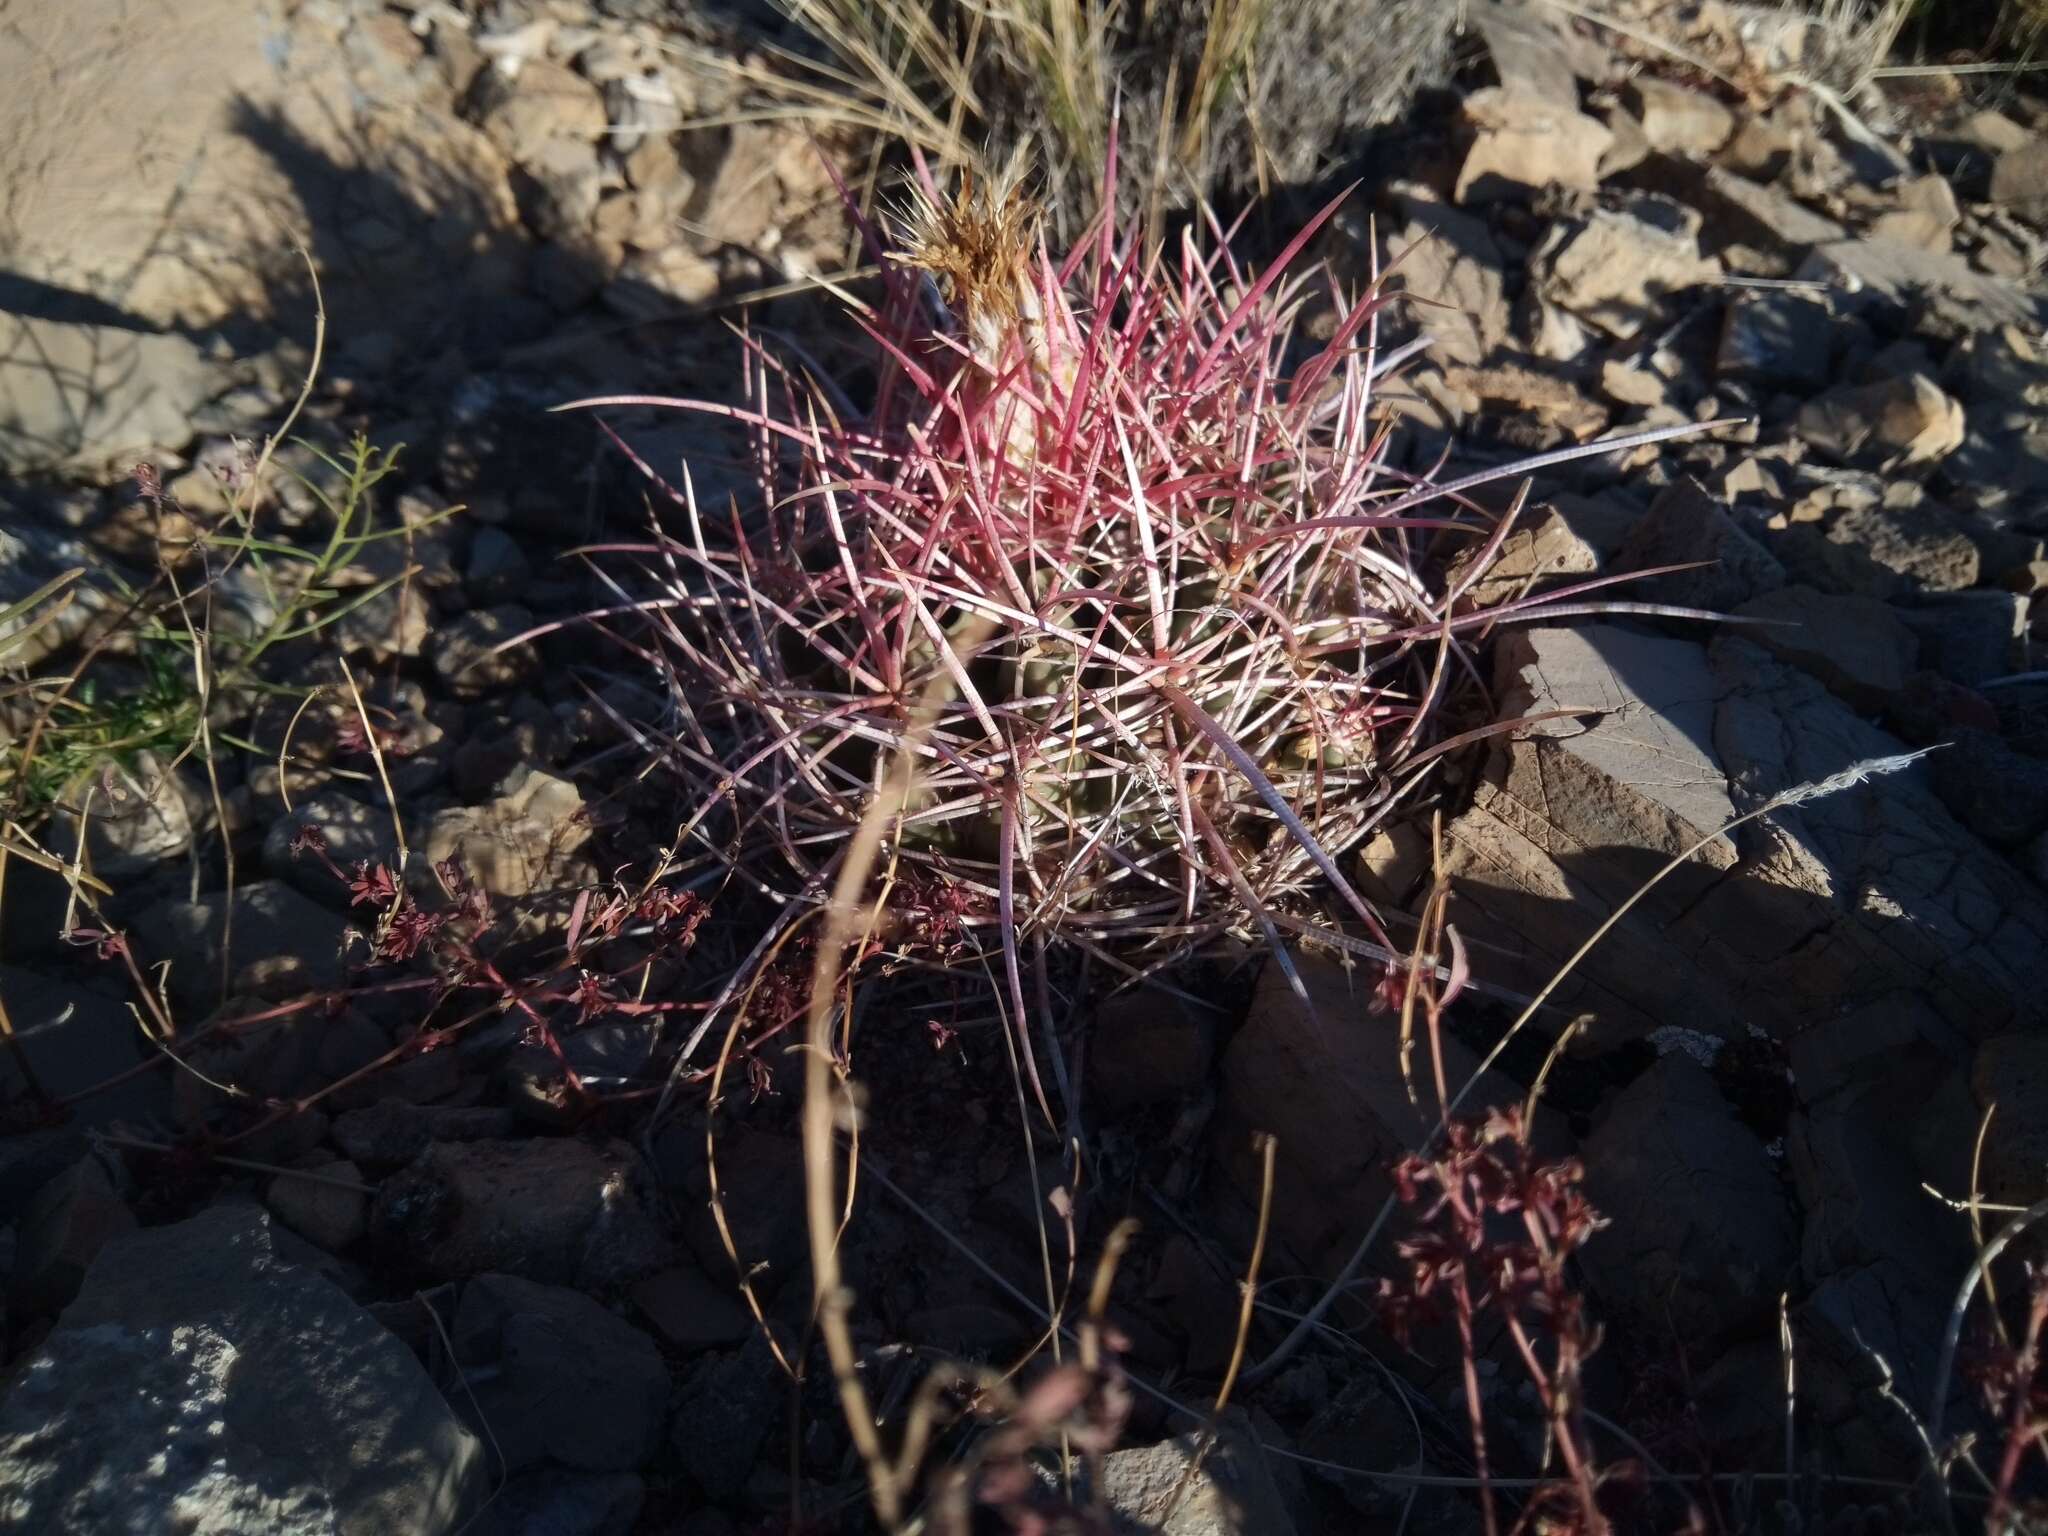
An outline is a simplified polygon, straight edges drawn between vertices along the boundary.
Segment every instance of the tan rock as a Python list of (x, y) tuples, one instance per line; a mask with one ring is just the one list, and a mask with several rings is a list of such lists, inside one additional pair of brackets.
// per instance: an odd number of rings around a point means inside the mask
[(1745, 498), (1775, 503), (1784, 494), (1778, 477), (1764, 462), (1754, 457), (1739, 458), (1722, 476), (1720, 484), (1723, 500), (1732, 503)]
[(0, 469), (16, 472), (92, 467), (179, 452), (194, 437), (193, 412), (220, 387), (219, 372), (187, 338), (93, 325), (72, 325), (0, 312)]
[(1669, 399), (1669, 383), (1655, 372), (1637, 367), (1632, 362), (1611, 358), (1604, 361), (1601, 368), (1601, 389), (1619, 404), (1643, 407), (1662, 405)]
[(1733, 112), (1703, 92), (1645, 74), (1631, 81), (1627, 91), (1648, 144), (1659, 152), (1704, 157), (1720, 149), (1729, 140), (1736, 126)]
[(1544, 9), (1485, 4), (1471, 9), (1470, 22), (1483, 40), (1502, 87), (1509, 92), (1573, 111), (1579, 106), (1579, 78), (1594, 79), (1608, 67), (1608, 55), (1595, 44), (1590, 47), (1567, 25), (1561, 26)]
[(1635, 336), (1649, 320), (1655, 301), (1663, 296), (1718, 279), (1722, 270), (1716, 259), (1700, 256), (1695, 236), (1681, 228), (1667, 228), (1621, 210), (1597, 209), (1582, 225), (1561, 226), (1533, 263), (1538, 272), (1536, 286), (1541, 297), (1623, 339)]
[(1946, 253), (1951, 249), (1952, 234), (1960, 218), (1960, 209), (1948, 178), (1933, 174), (1904, 182), (1896, 191), (1896, 207), (1880, 215), (1871, 225), (1871, 234), (1928, 250)]
[(601, 91), (576, 71), (543, 57), (526, 60), (514, 77), (497, 68), (480, 77), (471, 92), (480, 98), (480, 126), (493, 143), (516, 165), (537, 161), (550, 141), (563, 138), (592, 144), (604, 135), (608, 121)]
[(567, 1283), (597, 1289), (621, 1284), (664, 1267), (673, 1250), (645, 1198), (643, 1160), (627, 1145), (547, 1137), (518, 1141), (434, 1142), (409, 1167), (384, 1181), (370, 1211), (370, 1229), (380, 1240), (400, 1246), (428, 1272), (456, 1278), (497, 1270), (546, 1283)]
[(1779, 289), (1733, 293), (1725, 306), (1715, 357), (1715, 374), (1805, 393), (1824, 386), (1829, 378), (1837, 330), (1836, 319), (1826, 303), (1803, 294)]
[(1798, 434), (1813, 448), (1841, 463), (1873, 463), (1889, 469), (1936, 461), (1957, 449), (1965, 438), (1965, 419), (1962, 406), (1925, 375), (1916, 373), (1870, 385), (1832, 390), (1800, 408)]
[(1162, 1536), (1295, 1536), (1297, 1529), (1260, 1436), (1272, 1432), (1271, 1425), (1257, 1431), (1242, 1410), (1232, 1407), (1221, 1417), (1210, 1453), (1197, 1463), (1197, 1453), (1211, 1442), (1196, 1431), (1150, 1446), (1129, 1447), (1111, 1452), (1101, 1461), (1102, 1496), (1127, 1526), (1160, 1532)]
[(1831, 573), (1836, 586), (1888, 598), (1900, 591), (1959, 592), (1976, 586), (1981, 574), (1982, 556), (1975, 543), (1935, 507), (1865, 504), (1844, 506), (1839, 506), (1827, 528), (1825, 546), (1839, 552), (1839, 567)]
[(1474, 92), (1465, 100), (1465, 113), (1477, 134), (1456, 182), (1455, 200), (1466, 205), (1528, 195), (1532, 190), (1553, 185), (1589, 192), (1599, 187), (1601, 161), (1615, 137), (1603, 123), (1576, 110), (1531, 94), (1512, 94), (1499, 87)]
[(1588, 1196), (1611, 1223), (1588, 1243), (1580, 1258), (1591, 1288), (1605, 1308), (1644, 1319), (1661, 1319), (1703, 1345), (1773, 1317), (1783, 1274), (1796, 1262), (1795, 1230), (1780, 1193), (1778, 1170), (1755, 1133), (1744, 1125), (1707, 1070), (1681, 1051), (1671, 1051), (1619, 1093), (1583, 1149)]
[(1757, 644), (1819, 678), (1831, 691), (1862, 710), (1881, 710), (1915, 667), (1920, 645), (1888, 604), (1867, 596), (1826, 594), (1796, 583), (1762, 595), (1736, 610), (1739, 617), (1764, 621), (1749, 632)]
[(1733, 237), (1767, 246), (1802, 248), (1841, 238), (1846, 232), (1841, 224), (1813, 211), (1774, 185), (1765, 185), (1714, 166), (1708, 173), (1705, 185), (1707, 210)]
[(43, 842), (54, 855), (67, 861), (77, 857), (78, 829), (86, 828), (86, 866), (102, 877), (117, 880), (138, 876), (191, 847), (195, 827), (211, 808), (204, 789), (171, 766), (169, 757), (147, 749), (132, 754), (111, 755), (84, 767), (59, 795)]
[(1354, 878), (1362, 894), (1383, 909), (1402, 908), (1430, 869), (1429, 835), (1416, 821), (1400, 821), (1390, 827), (1383, 826), (1360, 848)]
[(1991, 201), (2037, 220), (2048, 210), (2048, 141), (2030, 137), (2026, 142), (2001, 152), (1994, 163), (1989, 191)]
[(8, 1293), (10, 1305), (27, 1315), (55, 1314), (73, 1299), (98, 1253), (109, 1239), (135, 1229), (136, 1220), (98, 1157), (85, 1157), (36, 1191), (22, 1212)]
[(589, 841), (590, 827), (580, 814), (583, 800), (573, 784), (536, 769), (522, 768), (506, 781), (500, 796), (483, 806), (449, 808), (434, 815), (423, 845), (430, 864), (458, 856), (474, 880), (491, 893), (519, 898), (543, 887), (551, 874), (558, 874), (563, 860)]
[[(9, 89), (0, 100), (0, 241), (13, 271), (121, 301), (128, 277), (163, 236), (188, 175), (230, 144), (235, 101), (271, 101), (278, 88), (278, 72), (264, 53), (264, 29), (234, 0), (198, 0), (180, 7), (175, 26), (114, 0), (85, 0), (66, 6), (13, 6), (8, 12)], [(89, 110), (94, 103), (119, 103), (119, 110)]]
[(1772, 181), (1785, 167), (1802, 140), (1802, 129), (1791, 123), (1783, 113), (1745, 116), (1718, 158), (1718, 164), (1727, 170), (1760, 182)]
[(231, 0), (191, 0), (178, 6), (175, 27), (117, 0), (80, 0), (63, 6), (19, 5), (7, 10), (8, 57), (23, 60), (0, 104), (0, 243), (14, 272), (113, 303), (147, 322), (204, 326), (302, 291), (305, 273), (294, 244), (309, 237), (323, 256), (323, 287), (334, 334), (369, 324), (401, 330), (443, 305), (450, 288), (496, 287), (511, 257), (500, 244), (518, 222), (501, 156), (477, 130), (434, 103), (398, 55), (391, 71), (364, 73), (363, 54), (384, 36), (374, 26), (360, 46), (279, 48), (278, 22)]
[[(1529, 510), (1521, 524), (1508, 533), (1491, 565), (1462, 594), (1463, 599), (1477, 606), (1489, 606), (1556, 584), (1565, 578), (1594, 574), (1621, 543), (1635, 514), (1631, 508), (1571, 495), (1560, 495), (1548, 504)], [(1462, 581), (1467, 568), (1462, 562), (1452, 565), (1452, 582)]]
[(335, 1252), (352, 1244), (364, 1235), (369, 1193), (356, 1166), (345, 1159), (334, 1159), (274, 1176), (266, 1189), (265, 1200), (275, 1217), (320, 1248)]
[(1609, 1039), (1683, 1019), (1693, 1028), (1738, 1039), (1753, 1025), (1790, 1038), (1827, 1011), (1886, 998), (1918, 998), (1978, 1038), (2030, 1014), (2039, 950), (2048, 937), (2048, 899), (1956, 823), (1920, 773), (1898, 776), (1716, 836), (1735, 809), (1901, 748), (1812, 679), (1730, 633), (1707, 647), (1593, 626), (1517, 631), (1502, 640), (1495, 689), (1509, 715), (1575, 706), (1598, 711), (1584, 721), (1549, 721), (1495, 747), (1469, 810), (1447, 828), (1448, 859), (1467, 943), (1501, 946), (1489, 980), (1527, 992), (1542, 984), (1598, 922), (1673, 856), (1704, 840), (1701, 850), (1642, 899), (1575, 971), (1556, 1001), (1596, 1015), (1591, 1038)]
[(1973, 113), (1961, 124), (1958, 136), (1985, 149), (1998, 153), (2019, 149), (2032, 142), (2032, 135), (2022, 125), (2000, 112), (1988, 108)]
[(1447, 368), (1444, 375), (1451, 386), (1475, 398), (1483, 408), (1489, 406), (1530, 417), (1560, 431), (1575, 441), (1585, 441), (1606, 430), (1612, 414), (1565, 376), (1515, 364), (1498, 364), (1481, 368)]
[(1877, 303), (1901, 313), (1918, 312), (1961, 331), (1984, 330), (2007, 324), (2039, 330), (2043, 306), (2022, 285), (1977, 271), (1959, 253), (1931, 251), (1890, 238), (1835, 239), (1814, 247), (1797, 270), (1798, 279), (1833, 282), (1865, 305)]
[(603, 290), (603, 303), (611, 310), (632, 319), (651, 319), (674, 313), (678, 309), (705, 304), (718, 297), (723, 284), (719, 264), (678, 242), (660, 250), (636, 252), (627, 258), (616, 278)]
[(658, 230), (664, 237), (674, 232), (673, 226), (692, 197), (695, 186), (694, 178), (684, 169), (670, 134), (649, 134), (624, 162), (624, 170), (628, 181), (635, 190), (642, 213), (638, 244), (652, 249), (666, 243), (666, 238), (650, 239), (645, 237), (650, 229)]
[[(1309, 997), (1306, 1003), (1295, 996), (1277, 963), (1264, 968), (1248, 1015), (1224, 1055), (1213, 1145), (1226, 1178), (1241, 1194), (1257, 1201), (1260, 1163), (1252, 1145), (1255, 1133), (1268, 1130), (1279, 1137), (1273, 1222), (1274, 1236), (1306, 1267), (1325, 1276), (1339, 1268), (1392, 1187), (1387, 1171), (1394, 1160), (1429, 1136), (1435, 1117), (1425, 1051), (1412, 1058), (1416, 1096), (1411, 1100), (1404, 1076), (1398, 1028), (1372, 1018), (1372, 994), (1379, 972), (1368, 965), (1349, 971), (1331, 961), (1297, 954), (1294, 960)], [(1452, 1083), (1461, 1085), (1478, 1065), (1473, 1053), (1448, 1032), (1443, 1038), (1446, 1071)], [(1496, 1073), (1482, 1080), (1476, 1104), (1519, 1102), (1520, 1092)]]
[(534, 614), (518, 605), (510, 604), (484, 609), (474, 609), (435, 630), (426, 647), (436, 673), (447, 690), (462, 696), (471, 696), (516, 683), (532, 675), (539, 663), (530, 643), (512, 643), (533, 626)]
[(1568, 310), (1546, 299), (1539, 293), (1525, 290), (1523, 328), (1529, 339), (1529, 349), (1535, 357), (1548, 361), (1571, 364), (1579, 363), (1598, 342), (1593, 330)]
[(1431, 351), (1441, 362), (1478, 365), (1506, 338), (1509, 324), (1501, 257), (1483, 223), (1454, 209), (1437, 208), (1412, 221), (1392, 242), (1391, 251), (1400, 258), (1393, 277), (1398, 288), (1413, 296), (1413, 319), (1434, 338)]
[(1640, 123), (1626, 108), (1616, 105), (1604, 109), (1600, 115), (1613, 137), (1599, 164), (1599, 175), (1603, 180), (1620, 174), (1643, 164), (1654, 151)]
[(693, 146), (701, 153), (703, 131), (685, 137), (685, 164), (695, 172), (698, 186), (692, 201), (691, 237), (701, 251), (723, 246), (762, 250), (780, 244), (783, 222), (829, 193), (830, 185), (810, 136), (786, 124), (742, 123), (721, 131), (727, 135), (709, 170), (700, 169), (690, 153)]

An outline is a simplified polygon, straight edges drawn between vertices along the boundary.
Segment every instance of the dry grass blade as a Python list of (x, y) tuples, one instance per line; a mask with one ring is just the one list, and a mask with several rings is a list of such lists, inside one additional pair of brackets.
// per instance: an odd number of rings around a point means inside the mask
[(1260, 1135), (1258, 1149), (1261, 1159), (1260, 1199), (1254, 1243), (1241, 1290), (1241, 1303), (1231, 1355), (1209, 1416), (1196, 1448), (1167, 1502), (1159, 1523), (1168, 1524), (1191, 1490), (1218, 1436), (1220, 1420), (1236, 1383), (1243, 1361), (1256, 1303), (1259, 1276), (1267, 1242), (1274, 1189), (1277, 1139), (1270, 1135)]
[(880, 1440), (858, 1372), (858, 1357), (845, 1318), (851, 1299), (840, 1282), (834, 1134), (836, 1117), (832, 1018), (841, 987), (843, 956), (876, 914), (861, 899), (889, 829), (911, 797), (916, 785), (915, 741), (935, 716), (942, 684), (935, 677), (921, 702), (904, 747), (888, 761), (888, 774), (862, 816), (833, 885), (816, 954), (807, 1009), (802, 1138), (806, 1173), (805, 1204), (813, 1270), (816, 1313), (851, 1436), (869, 1471), (869, 1489), (879, 1521), (893, 1531), (901, 1520), (905, 1492)]
[(741, 1296), (784, 1374), (794, 1382), (802, 1378), (797, 1363), (791, 1360), (767, 1317), (754, 1285), (752, 1269), (740, 1252), (728, 1218), (717, 1153), (717, 1127), (727, 1069), (755, 993), (782, 948), (799, 932), (798, 924), (792, 924), (779, 932), (761, 965), (750, 969), (747, 991), (732, 1012), (732, 1018), (712, 1072), (704, 1137), (709, 1207), (720, 1242), (733, 1268)]
[(1987, 1281), (1992, 1264), (2030, 1228), (2048, 1218), (2048, 1201), (2038, 1202), (2007, 1222), (1990, 1241), (1980, 1248), (1958, 1288), (1945, 1329), (1939, 1361), (1933, 1379), (1932, 1396), (1927, 1415), (1927, 1438), (1937, 1448), (1941, 1447), (1948, 1395), (1964, 1322), (1976, 1289)]
[(0, 660), (23, 646), (38, 632), (55, 622), (70, 605), (73, 595), (69, 590), (76, 581), (87, 573), (82, 566), (61, 573), (19, 600), (0, 608)]

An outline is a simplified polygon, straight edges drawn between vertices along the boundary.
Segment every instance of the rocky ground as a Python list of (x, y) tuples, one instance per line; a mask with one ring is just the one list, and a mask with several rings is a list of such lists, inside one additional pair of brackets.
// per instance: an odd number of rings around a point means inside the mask
[[(665, 718), (660, 676), (582, 618), (621, 601), (608, 566), (569, 555), (656, 516), (628, 452), (718, 498), (741, 475), (718, 433), (656, 411), (548, 415), (563, 400), (644, 389), (734, 399), (740, 315), (830, 369), (849, 335), (810, 280), (859, 281), (829, 159), (859, 188), (875, 167), (862, 140), (753, 110), (793, 34), (749, 10), (609, 0), (181, 5), (174, 27), (96, 1), (8, 14), (23, 63), (0, 133), (0, 609), (79, 567), (68, 608), (3, 657), (12, 678), (80, 678), (38, 728), (43, 689), (0, 693), (8, 849), (0, 874), (0, 1271), (5, 1273), (0, 1530), (684, 1532), (862, 1528), (865, 1479), (813, 1337), (792, 1067), (771, 1033), (723, 1056), (712, 1141), (700, 1003), (761, 924), (638, 879), (674, 808), (640, 768)], [(1643, 1487), (1642, 1527), (1675, 1526), (1688, 1496), (1732, 1528), (1822, 1517), (1905, 1523), (1929, 1404), (1976, 1428), (1976, 1393), (1938, 1357), (1973, 1242), (1968, 1195), (2023, 1209), (2048, 1192), (2048, 425), (2048, 108), (1995, 77), (1924, 73), (1845, 95), (1837, 58), (1778, 12), (1642, 2), (1595, 26), (1569, 7), (1473, 5), (1455, 76), (1329, 169), (1362, 184), (1318, 251), (1342, 284), (1390, 263), (1420, 349), (1382, 397), (1407, 468), (1452, 473), (1643, 429), (1720, 420), (1720, 430), (1545, 470), (1473, 604), (1646, 571), (1599, 597), (1710, 610), (1731, 623), (1624, 612), (1498, 632), (1473, 721), (1579, 710), (1444, 760), (1415, 816), (1351, 855), (1373, 900), (1420, 913), (1433, 885), (1429, 816), (1475, 976), (1526, 996), (1674, 854), (1705, 846), (1618, 922), (1488, 1079), (1491, 1102), (1519, 1103), (1566, 1025), (1538, 1140), (1581, 1159), (1604, 1228), (1573, 1271), (1607, 1335), (1586, 1373), (1615, 1457), (1700, 1481)], [(1161, 990), (1091, 1001), (1076, 1022), (1090, 1173), (1050, 1256), (1086, 1277), (1118, 1217), (1142, 1220), (1108, 1305), (1137, 1394), (1101, 1485), (1133, 1522), (1161, 1518), (1230, 1354), (1261, 1180), (1253, 1132), (1280, 1134), (1257, 1361), (1340, 1272), (1424, 1135), (1387, 1019), (1348, 1030), (1361, 985), (1331, 957), (1302, 958), (1318, 1008), (1228, 955)], [(931, 983), (862, 1028), (863, 1184), (845, 1255), (868, 1390), (896, 1414), (934, 1357), (1012, 1364), (1043, 1335), (1040, 1223), (1063, 1148), (1017, 1129), (1017, 1094), (985, 1009)], [(1244, 1388), (1172, 1532), (1480, 1526), (1455, 1348), (1387, 1334), (1365, 1283), (1347, 1288), (1316, 1338)], [(452, 917), (474, 1012), (363, 906), (399, 847), (468, 881)], [(319, 551), (316, 601), (221, 542), (259, 454), (311, 370), (317, 380), (269, 475), (263, 538)], [(1480, 1341), (1501, 1477), (1541, 1460), (1543, 1414), (1502, 1336)], [(1851, 763), (1939, 748), (1898, 776), (1723, 825)], [(1494, 999), (1457, 1009), (1445, 1050), (1471, 1067), (1516, 1010)], [(204, 577), (211, 680), (164, 626)], [(82, 844), (97, 909), (23, 849), (76, 861)], [(324, 544), (339, 509), (389, 537)], [(1314, 205), (1322, 186), (1276, 190), (1273, 220)]]

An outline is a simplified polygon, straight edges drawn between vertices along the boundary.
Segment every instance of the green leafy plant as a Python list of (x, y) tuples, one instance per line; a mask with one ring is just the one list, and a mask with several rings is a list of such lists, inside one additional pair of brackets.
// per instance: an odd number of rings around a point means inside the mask
[[(306, 688), (271, 676), (264, 663), (280, 645), (320, 636), (419, 573), (401, 548), (368, 583), (348, 585), (346, 574), (460, 508), (408, 525), (380, 526), (376, 492), (397, 470), (400, 448), (378, 448), (358, 435), (336, 456), (295, 439), (327, 476), (290, 472), (313, 500), (316, 536), (301, 544), (261, 532), (256, 496), (240, 498), (210, 524), (178, 508), (152, 466), (137, 469), (138, 493), (162, 525), (172, 515), (195, 530), (188, 544), (159, 548), (158, 570), (146, 586), (120, 592), (125, 606), (66, 675), (19, 685), (30, 721), (19, 743), (0, 756), (0, 799), (11, 819), (33, 826), (94, 768), (110, 758), (127, 764), (146, 751), (170, 761), (209, 760), (218, 745), (261, 753), (236, 727), (255, 705), (268, 698), (304, 699)], [(39, 627), (55, 617), (50, 601), (79, 573), (72, 573), (0, 615), (0, 625), (42, 601), (31, 622)], [(230, 581), (243, 581), (256, 599), (256, 622), (246, 622), (224, 598)], [(109, 655), (129, 651), (133, 665), (116, 665)], [(241, 470), (231, 486), (238, 490), (255, 471)], [(19, 643), (19, 629), (0, 643)]]

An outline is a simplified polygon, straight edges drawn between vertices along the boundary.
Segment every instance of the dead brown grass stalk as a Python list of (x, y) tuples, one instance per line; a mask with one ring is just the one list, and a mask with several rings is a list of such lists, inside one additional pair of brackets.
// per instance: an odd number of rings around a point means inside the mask
[[(907, 1490), (881, 1441), (858, 1370), (858, 1357), (846, 1319), (853, 1298), (842, 1282), (838, 1256), (840, 1228), (834, 1212), (839, 1181), (834, 1137), (841, 1062), (832, 1038), (832, 1021), (843, 983), (852, 984), (843, 962), (848, 948), (872, 935), (877, 907), (861, 900), (889, 829), (910, 802), (917, 778), (915, 750), (935, 721), (951, 680), (943, 671), (934, 677), (916, 704), (910, 728), (844, 852), (825, 911), (824, 929), (816, 951), (806, 1023), (801, 1131), (816, 1316), (852, 1440), (868, 1470), (870, 1496), (879, 1522), (893, 1532), (901, 1522)], [(996, 626), (986, 620), (972, 624), (952, 646), (957, 656), (971, 657)]]

